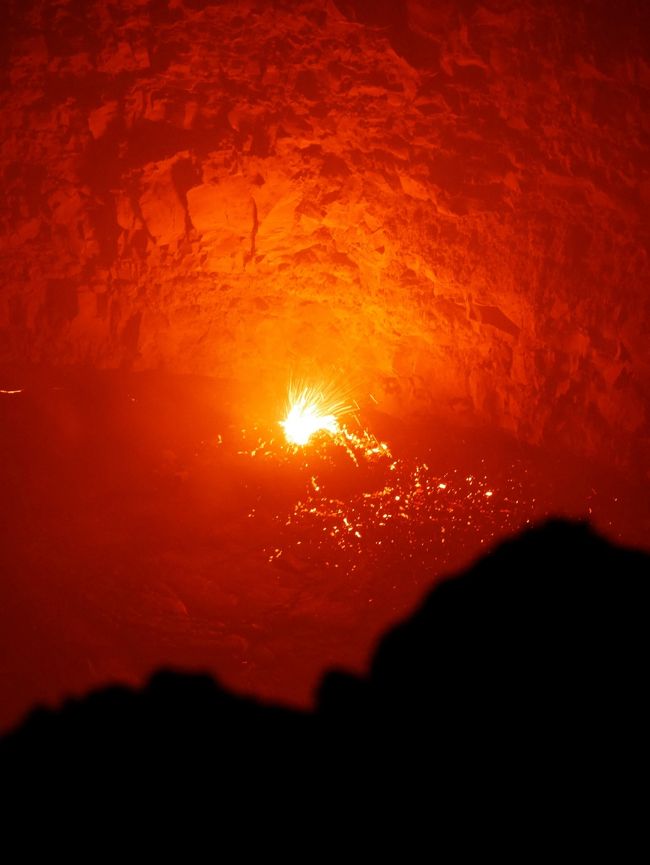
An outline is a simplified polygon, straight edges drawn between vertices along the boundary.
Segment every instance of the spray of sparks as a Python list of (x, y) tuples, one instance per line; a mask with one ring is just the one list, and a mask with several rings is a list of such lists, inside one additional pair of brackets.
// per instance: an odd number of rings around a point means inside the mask
[(335, 432), (313, 437), (307, 446), (298, 447), (284, 439), (263, 435), (259, 429), (245, 431), (238, 454), (264, 464), (274, 477), (276, 470), (288, 472), (287, 496), (279, 496), (272, 514), (261, 501), (248, 512), (248, 518), (257, 524), (255, 535), (263, 540), (267, 561), (285, 572), (314, 573), (333, 569), (347, 574), (400, 572), (405, 580), (409, 574), (441, 573), (453, 565), (458, 550), (477, 548), (527, 524), (540, 515), (538, 502), (525, 494), (525, 470), (512, 465), (510, 475), (490, 478), (488, 472), (470, 474), (458, 469), (436, 470), (427, 460), (393, 456), (390, 447), (361, 426), (356, 432), (339, 422)]
[[(281, 435), (260, 427), (241, 431), (242, 437), (232, 440), (239, 458), (253, 459), (257, 466), (246, 487), (254, 483), (258, 493), (246, 516), (256, 524), (254, 533), (269, 564), (283, 573), (318, 579), (329, 573), (354, 575), (355, 586), (374, 585), (385, 577), (391, 584), (415, 582), (453, 571), (481, 549), (556, 512), (549, 510), (548, 480), (527, 457), (477, 456), (471, 448), (455, 467), (437, 457), (435, 448), (395, 456), (388, 444), (377, 439), (361, 422), (361, 410), (351, 408), (338, 390), (301, 387), (290, 389)], [(227, 451), (229, 445), (219, 436), (219, 446)], [(588, 515), (593, 514), (588, 496)]]
[[(281, 437), (248, 430), (236, 453), (263, 461), (271, 472), (284, 471), (286, 480), (276, 492), (273, 514), (261, 502), (247, 514), (257, 525), (256, 537), (263, 538), (267, 561), (284, 570), (302, 572), (334, 568), (349, 574), (387, 570), (440, 572), (450, 564), (452, 549), (489, 543), (505, 531), (529, 524), (537, 509), (536, 502), (522, 493), (522, 483), (511, 478), (490, 479), (488, 474), (471, 474), (460, 470), (438, 471), (425, 460), (392, 455), (391, 448), (367, 430), (339, 390), (304, 386), (290, 388)], [(286, 497), (278, 491), (286, 488)]]
[(351, 409), (343, 397), (339, 395), (333, 387), (321, 388), (310, 386), (290, 386), (286, 418), (279, 423), (283, 427), (287, 443), (300, 447), (306, 446), (314, 434), (325, 432), (333, 436), (340, 433), (339, 418)]
[(346, 394), (332, 385), (322, 388), (304, 385), (289, 387), (285, 420), (279, 422), (284, 431), (286, 443), (297, 451), (319, 438), (321, 446), (324, 440), (343, 450), (358, 468), (360, 459), (371, 461), (391, 455), (387, 444), (379, 441), (356, 420), (357, 430), (351, 430), (342, 421), (347, 415), (353, 420), (352, 407), (346, 400)]

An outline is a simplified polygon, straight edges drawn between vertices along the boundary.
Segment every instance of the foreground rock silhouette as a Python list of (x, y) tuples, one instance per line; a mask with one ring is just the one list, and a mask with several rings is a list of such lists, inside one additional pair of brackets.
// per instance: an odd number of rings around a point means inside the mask
[(553, 521), (506, 542), (461, 575), (436, 587), (410, 618), (389, 632), (380, 642), (365, 679), (332, 671), (322, 681), (313, 713), (305, 713), (263, 704), (227, 692), (208, 676), (159, 671), (141, 691), (116, 686), (65, 704), (60, 711), (38, 710), (0, 743), (0, 771), (5, 790), (21, 789), (54, 808), (74, 798), (93, 802), (116, 793), (146, 809), (154, 797), (181, 801), (208, 786), (224, 814), (282, 813), (287, 806), (308, 811), (336, 792), (335, 806), (359, 809), (373, 801), (398, 805), (408, 795), (449, 797), (461, 790), (481, 796), (509, 785), (512, 796), (541, 796), (547, 782), (553, 786), (553, 802), (609, 801), (629, 792), (629, 779), (640, 769), (647, 736), (648, 606), (650, 555), (611, 545), (582, 524)]

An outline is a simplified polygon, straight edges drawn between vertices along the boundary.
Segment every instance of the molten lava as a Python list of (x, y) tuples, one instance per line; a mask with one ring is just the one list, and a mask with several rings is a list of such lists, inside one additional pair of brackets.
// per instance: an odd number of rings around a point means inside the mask
[(335, 436), (340, 430), (338, 418), (351, 409), (346, 403), (344, 397), (338, 393), (334, 387), (318, 388), (311, 386), (291, 386), (289, 392), (286, 420), (280, 421), (288, 443), (297, 446), (305, 446), (316, 432), (325, 432)]

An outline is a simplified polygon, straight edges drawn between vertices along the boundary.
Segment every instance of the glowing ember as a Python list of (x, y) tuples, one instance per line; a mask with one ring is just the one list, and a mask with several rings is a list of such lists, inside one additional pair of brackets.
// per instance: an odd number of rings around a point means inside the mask
[[(254, 507), (246, 516), (256, 521), (268, 563), (284, 571), (298, 573), (336, 570), (374, 583), (399, 571), (403, 580), (417, 583), (423, 574), (433, 577), (461, 563), (463, 555), (549, 514), (524, 489), (525, 470), (517, 461), (500, 466), (498, 475), (488, 473), (484, 459), (479, 459), (480, 470), (468, 473), (456, 468), (434, 468), (425, 460), (411, 456), (393, 456), (389, 444), (380, 441), (358, 421), (359, 431), (351, 432), (332, 411), (332, 429), (321, 428), (327, 435), (313, 439), (308, 452), (253, 431), (242, 431), (245, 440), (237, 444), (237, 454), (300, 470), (301, 481), (272, 514)], [(301, 391), (293, 405), (306, 405), (309, 400), (300, 401)], [(340, 460), (343, 453), (350, 461)]]
[[(218, 441), (226, 460), (229, 452), (257, 463), (257, 471), (240, 462), (241, 471), (246, 478), (257, 477), (255, 498), (246, 514), (254, 541), (267, 564), (280, 574), (279, 581), (307, 578), (323, 586), (332, 578), (332, 597), (341, 590), (341, 578), (351, 578), (347, 585), (373, 605), (379, 592), (395, 593), (395, 613), (406, 597), (414, 597), (424, 585), (467, 564), (477, 551), (556, 512), (574, 514), (574, 503), (559, 509), (557, 489), (549, 485), (547, 465), (525, 452), (512, 453), (511, 441), (483, 450), (466, 432), (460, 444), (453, 443), (452, 458), (445, 455), (438, 443), (422, 446), (416, 454), (397, 443), (384, 443), (365, 427), (363, 411), (358, 405), (353, 412), (333, 389), (325, 393), (308, 387), (290, 391), (283, 436), (266, 427), (254, 427)], [(591, 518), (595, 490), (588, 486), (588, 510)]]
[(288, 442), (296, 446), (303, 446), (307, 444), (312, 436), (318, 432), (325, 432), (335, 436), (340, 430), (338, 419), (341, 415), (350, 410), (350, 406), (331, 388), (319, 389), (314, 387), (304, 386), (298, 388), (290, 387), (286, 419), (279, 423), (283, 428)]
[(336, 573), (354, 577), (355, 591), (368, 593), (368, 604), (379, 585), (407, 594), (426, 582), (465, 564), (479, 549), (550, 515), (549, 497), (538, 493), (547, 486), (546, 470), (521, 453), (513, 457), (509, 441), (506, 452), (479, 454), (473, 446), (454, 447), (456, 466), (442, 459), (437, 443), (416, 454), (395, 452), (365, 427), (362, 409), (353, 401), (354, 409), (346, 404), (346, 393), (337, 388), (290, 387), (282, 440), (266, 427), (243, 430), (230, 444), (220, 437), (218, 444), (233, 448), (238, 456), (253, 458), (260, 466), (262, 477), (279, 479), (273, 467), (286, 472), (286, 484), (273, 482), (272, 508), (264, 507), (261, 495), (247, 514), (268, 564), (286, 574), (319, 576)]

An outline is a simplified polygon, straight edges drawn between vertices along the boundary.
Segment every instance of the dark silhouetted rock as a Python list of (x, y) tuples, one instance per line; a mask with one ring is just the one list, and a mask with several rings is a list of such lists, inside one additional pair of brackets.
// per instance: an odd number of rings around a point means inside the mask
[(555, 803), (594, 803), (599, 811), (616, 805), (617, 797), (626, 797), (643, 763), (648, 726), (647, 691), (649, 555), (611, 545), (582, 524), (551, 522), (501, 545), (467, 572), (436, 587), (413, 615), (382, 638), (365, 679), (334, 671), (324, 678), (313, 713), (302, 713), (260, 703), (226, 692), (208, 676), (158, 672), (142, 691), (114, 687), (68, 703), (58, 712), (39, 710), (0, 743), (0, 771), (5, 791), (28, 788), (36, 797), (56, 795), (52, 808), (72, 798), (133, 794), (182, 802), (207, 783), (226, 814), (244, 811), (253, 823), (261, 814), (283, 814), (289, 822), (310, 809), (334, 808), (401, 807), (412, 799), (484, 797), (485, 810), (503, 790), (524, 811), (551, 791)]

